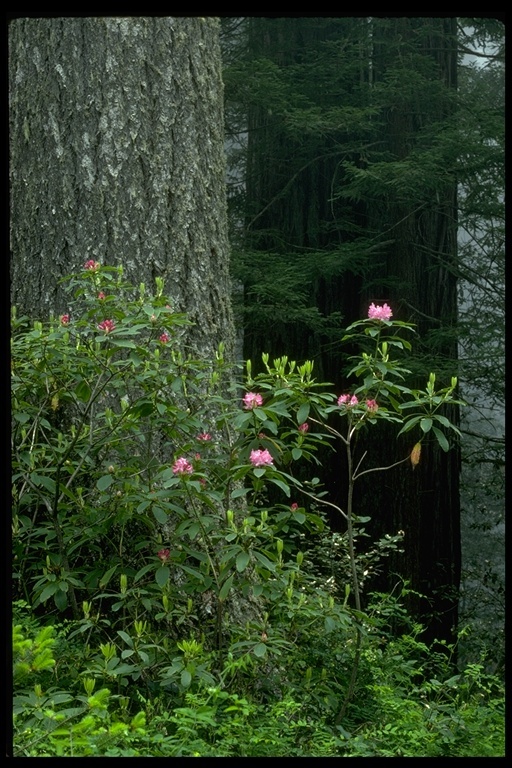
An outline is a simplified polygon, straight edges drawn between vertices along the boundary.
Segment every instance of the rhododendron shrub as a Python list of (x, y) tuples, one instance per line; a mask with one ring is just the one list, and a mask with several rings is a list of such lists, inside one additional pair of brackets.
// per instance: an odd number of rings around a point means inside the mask
[[(398, 432), (411, 432), (411, 451), (399, 461), (419, 464), (421, 438), (431, 431), (445, 450), (456, 431), (442, 412), (444, 404), (454, 402), (455, 381), (440, 390), (432, 373), (424, 391), (407, 389), (405, 364), (391, 358), (393, 349), (410, 350), (411, 325), (394, 320), (390, 307), (371, 304), (367, 317), (348, 328), (346, 338), (365, 341), (365, 349), (351, 371), (359, 385), (341, 395), (315, 378), (313, 363), (263, 357), (264, 371), (253, 378), (250, 360), (236, 378), (221, 343), (214, 361), (192, 359), (180, 344), (180, 333), (189, 320), (174, 310), (159, 278), (154, 291), (126, 284), (121, 270), (90, 260), (66, 282), (70, 296), (69, 311), (58, 319), (30, 324), (13, 310), (12, 369), (13, 545), (16, 595), (49, 612), (70, 611), (81, 634), (93, 635), (101, 653), (93, 669), (125, 688), (141, 677), (164, 690), (183, 693), (195, 685), (215, 685), (225, 662), (253, 668), (261, 659), (292, 658), (301, 642), (315, 646), (326, 634), (338, 638), (346, 664), (328, 706), (340, 714), (346, 703), (353, 649), (361, 644), (360, 578), (368, 563), (356, 548), (356, 531), (361, 512), (353, 509), (349, 492), (346, 507), (336, 507), (321, 491), (319, 448), (347, 451), (351, 471), (343, 481), (349, 490), (363, 471), (387, 469), (350, 464), (355, 435), (367, 422), (394, 421)], [(336, 509), (346, 526), (345, 549), (348, 567), (339, 581), (320, 580), (304, 550), (323, 531), (325, 506)], [(152, 642), (143, 643), (144, 633), (152, 631)]]

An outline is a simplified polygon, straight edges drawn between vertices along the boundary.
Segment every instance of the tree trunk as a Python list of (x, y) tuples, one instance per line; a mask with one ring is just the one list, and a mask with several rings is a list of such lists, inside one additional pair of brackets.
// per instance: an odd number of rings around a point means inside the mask
[[(451, 375), (456, 375), (457, 347), (456, 335), (457, 311), (457, 216), (456, 183), (454, 178), (446, 184), (440, 183), (435, 192), (416, 201), (406, 194), (392, 195), (368, 207), (368, 228), (376, 233), (390, 229), (393, 241), (386, 251), (384, 264), (375, 274), (370, 290), (363, 291), (364, 306), (376, 297), (384, 297), (394, 308), (394, 318), (415, 322), (419, 337), (415, 345), (433, 371), (445, 368), (438, 377), (438, 384), (449, 385)], [(405, 533), (404, 555), (390, 557), (390, 569), (408, 577), (413, 589), (426, 596), (427, 603), (411, 595), (410, 604), (415, 614), (425, 617), (428, 623), (424, 638), (454, 640), (453, 629), (457, 627), (458, 597), (460, 578), (460, 445), (453, 445), (448, 453), (441, 451), (436, 439), (424, 441), (421, 463), (414, 470), (408, 465), (392, 470), (382, 483), (365, 483), (363, 494), (375, 509), (372, 531), (381, 535), (402, 529)], [(456, 19), (392, 19), (379, 32), (379, 42), (374, 51), (374, 76), (377, 83), (402, 71), (404, 60), (412, 48), (423, 61), (424, 71), (433, 66), (431, 78), (437, 77), (446, 89), (436, 100), (426, 98), (428, 93), (400, 83), (385, 109), (387, 130), (382, 141), (394, 160), (410, 160), (422, 131), (437, 120), (442, 121), (452, 109), (450, 90), (456, 87)], [(397, 444), (390, 429), (385, 427), (370, 448), (368, 461), (386, 465), (408, 454), (414, 442), (411, 433)], [(453, 407), (446, 415), (457, 425), (459, 411)], [(412, 384), (425, 388), (425, 375), (420, 373)], [(388, 576), (384, 582), (388, 589), (391, 584)]]
[(188, 332), (187, 343), (206, 356), (212, 356), (220, 340), (225, 342), (228, 356), (232, 354), (233, 344), (225, 191), (225, 165), (223, 139), (223, 107), (218, 20), (214, 18), (130, 17), (129, 18), (29, 18), (12, 21), (9, 30), (11, 250), (11, 299), (20, 312), (35, 317), (66, 311), (65, 299), (57, 280), (92, 259), (108, 265), (122, 265), (127, 279), (153, 289), (155, 276), (164, 278), (165, 291), (172, 297), (176, 311), (187, 312), (196, 325)]

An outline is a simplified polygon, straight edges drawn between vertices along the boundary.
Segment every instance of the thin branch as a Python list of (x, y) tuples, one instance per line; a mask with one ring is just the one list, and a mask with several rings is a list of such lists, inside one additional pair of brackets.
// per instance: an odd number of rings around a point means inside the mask
[(342, 509), (333, 503), (320, 498), (306, 491), (302, 488), (298, 488), (300, 492), (303, 493), (311, 498), (316, 502), (330, 506), (337, 510), (346, 519), (348, 519), (346, 514)]
[(365, 474), (372, 472), (379, 471), (384, 471), (390, 469), (403, 463), (409, 460), (409, 455), (403, 459), (391, 465), (384, 467), (376, 467), (365, 470), (358, 474), (354, 472), (353, 478), (352, 476), (353, 481)]

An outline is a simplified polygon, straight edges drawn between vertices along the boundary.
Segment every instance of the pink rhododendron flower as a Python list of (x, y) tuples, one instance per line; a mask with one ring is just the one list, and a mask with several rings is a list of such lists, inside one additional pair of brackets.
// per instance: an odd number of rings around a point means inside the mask
[(262, 396), (258, 393), (249, 392), (245, 394), (243, 399), (244, 407), (247, 409), (252, 409), (258, 406), (261, 406), (263, 402)]
[(212, 437), (210, 433), (205, 432), (197, 435), (196, 439), (204, 442), (213, 440), (212, 439)]
[(337, 401), (338, 406), (347, 405), (354, 406), (358, 404), (358, 399), (355, 395), (351, 396), (347, 394), (340, 396)]
[(159, 340), (162, 344), (167, 344), (170, 340), (170, 336), (165, 332), (160, 335)]
[(367, 409), (371, 412), (376, 413), (378, 409), (378, 405), (376, 401), (373, 399), (368, 399), (366, 402)]
[(157, 555), (162, 562), (163, 563), (165, 563), (169, 557), (170, 553), (170, 549), (162, 549), (158, 551)]
[(89, 270), (96, 271), (100, 266), (99, 262), (97, 262), (91, 259), (91, 260), (86, 261), (84, 265), (84, 269)]
[(369, 307), (368, 312), (368, 316), (370, 319), (385, 320), (389, 320), (393, 314), (391, 309), (387, 303), (385, 303), (382, 305), (375, 305), (373, 302)]
[(98, 328), (106, 333), (108, 333), (114, 330), (116, 326), (115, 325), (114, 321), (109, 319), (107, 319), (98, 324)]
[(299, 424), (298, 430), (303, 433), (307, 433), (309, 429), (309, 426), (307, 422), (305, 422), (300, 425)]
[(292, 511), (296, 511), (299, 507), (298, 503), (295, 502), (290, 505), (290, 510)]
[(60, 317), (60, 321), (62, 325), (66, 325), (69, 324), (70, 320), (70, 318), (69, 314), (65, 314)]
[(256, 467), (264, 466), (273, 464), (273, 459), (271, 455), (268, 450), (264, 449), (265, 450), (252, 450), (250, 456), (250, 462)]
[(106, 297), (105, 293), (102, 291), (100, 291), (97, 298), (101, 300), (105, 299)]
[(172, 470), (175, 475), (180, 475), (191, 474), (193, 471), (193, 466), (189, 463), (185, 457), (181, 457), (176, 460), (172, 466)]

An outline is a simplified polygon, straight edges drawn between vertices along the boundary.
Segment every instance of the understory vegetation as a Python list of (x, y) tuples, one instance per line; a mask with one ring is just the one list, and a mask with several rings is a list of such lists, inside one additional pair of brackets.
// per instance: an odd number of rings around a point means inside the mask
[[(412, 439), (402, 470), (420, 472), (423, 441), (434, 440), (447, 452), (460, 435), (443, 410), (457, 401), (457, 378), (440, 384), (432, 372), (423, 390), (408, 388), (407, 358), (416, 332), (411, 324), (394, 320), (391, 306), (371, 304), (367, 316), (348, 328), (342, 341), (359, 344), (362, 353), (351, 361), (353, 388), (337, 398), (329, 384), (316, 381), (313, 363), (263, 357), (263, 372), (253, 376), (250, 360), (241, 371), (234, 369), (220, 346), (215, 360), (190, 359), (179, 341), (188, 317), (175, 311), (158, 278), (155, 290), (126, 284), (122, 269), (87, 261), (82, 270), (64, 280), (70, 295), (70, 313), (43, 323), (12, 315), (13, 645), (13, 757), (83, 756), (484, 757), (504, 755), (504, 686), (500, 675), (487, 673), (485, 653), (457, 667), (457, 642), (424, 643), (423, 628), (403, 607), (411, 585), (398, 578), (392, 592), (367, 592), (368, 577), (384, 566), (388, 553), (404, 547), (402, 531), (390, 531), (379, 541), (368, 541), (368, 512), (353, 507), (353, 487), (362, 473), (375, 472), (375, 483), (388, 468), (365, 464), (364, 437), (384, 420)], [(346, 507), (335, 506), (322, 489), (319, 449), (343, 452), (348, 466)], [(345, 533), (334, 533), (327, 523), (326, 510), (343, 518)]]

